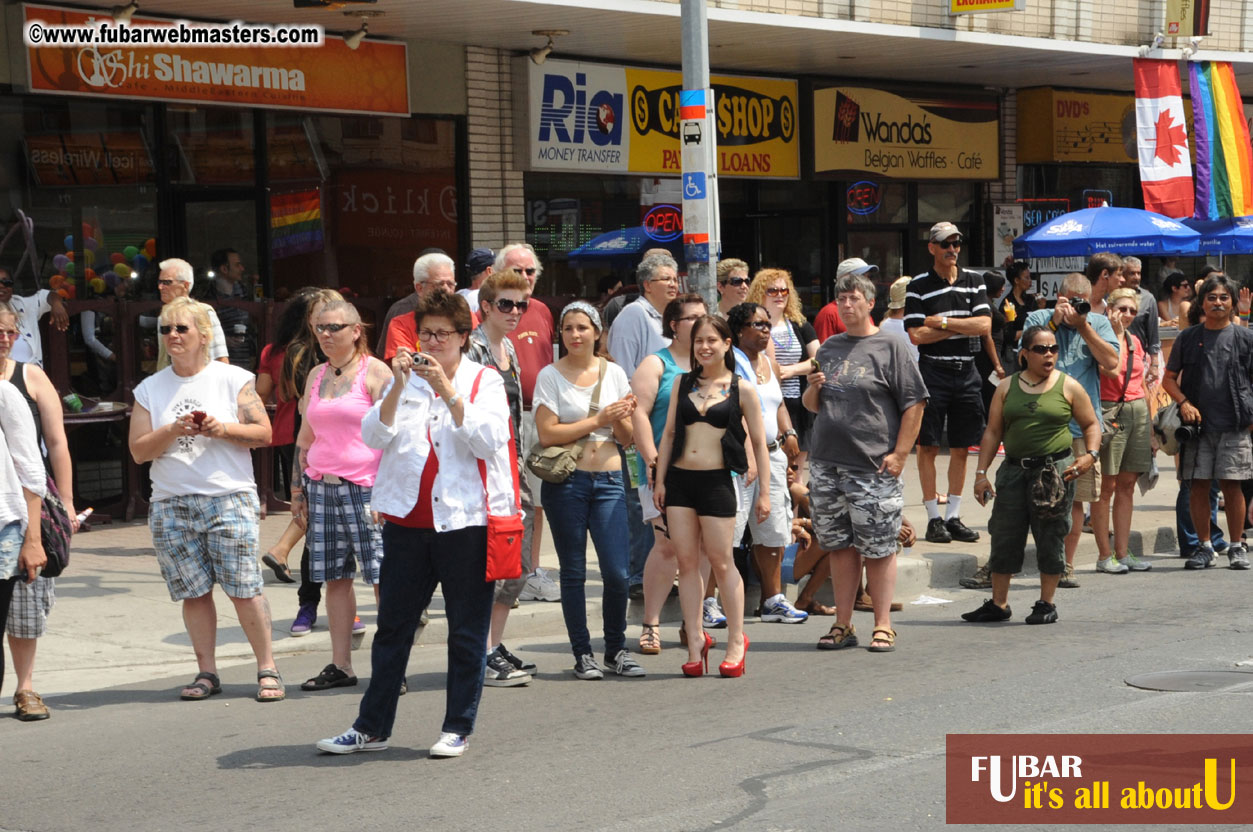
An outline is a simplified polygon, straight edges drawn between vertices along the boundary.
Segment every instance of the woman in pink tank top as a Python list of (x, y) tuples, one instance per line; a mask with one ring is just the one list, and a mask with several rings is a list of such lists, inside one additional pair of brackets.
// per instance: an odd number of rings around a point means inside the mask
[(370, 356), (359, 313), (351, 303), (338, 301), (325, 304), (315, 321), (315, 334), (327, 361), (311, 370), (301, 402), (303, 420), (297, 443), (292, 482), (303, 480), (304, 493), (293, 492), (292, 508), (294, 520), (306, 526), (311, 580), (326, 583), (326, 603), (332, 646), (332, 661), (317, 675), (301, 685), (305, 691), (357, 685), (357, 678), (351, 666), (351, 642), (356, 603), (352, 582), (359, 572), (377, 591), (382, 553), (381, 531), (370, 510), (371, 493), (382, 452), (366, 447), (361, 434), (362, 418), (381, 397), (392, 375), (386, 364)]

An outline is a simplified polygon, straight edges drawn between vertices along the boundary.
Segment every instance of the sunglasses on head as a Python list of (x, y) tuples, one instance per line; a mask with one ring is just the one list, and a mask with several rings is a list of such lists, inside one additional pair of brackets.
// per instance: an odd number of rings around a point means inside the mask
[(168, 335), (172, 332), (176, 332), (179, 334), (186, 334), (190, 331), (191, 327), (185, 324), (177, 324), (175, 325), (162, 325), (158, 327), (158, 329), (161, 335)]
[(1032, 352), (1038, 355), (1042, 355), (1059, 354), (1059, 345), (1055, 344), (1047, 345), (1037, 344), (1029, 347), (1028, 349)]
[(767, 295), (777, 297), (785, 297), (789, 295), (790, 291), (787, 287), (772, 287), (765, 290)]
[(323, 323), (315, 325), (315, 330), (320, 334), (337, 333), (346, 328), (352, 326), (352, 324), (346, 323)]
[(511, 270), (517, 274), (521, 275), (524, 274), (527, 276), (535, 276), (538, 272), (537, 268), (533, 267), (526, 268), (520, 267), (512, 267)]
[(961, 248), (962, 242), (959, 238), (958, 240), (947, 240), (938, 242), (935, 244), (943, 249)]
[(500, 312), (507, 314), (513, 312), (515, 308), (521, 313), (525, 313), (529, 307), (529, 300), (516, 301), (509, 299), (500, 298), (496, 300), (495, 305)]
[(737, 288), (746, 285), (750, 282), (749, 278), (741, 277), (731, 277), (722, 281), (722, 285), (730, 285)]

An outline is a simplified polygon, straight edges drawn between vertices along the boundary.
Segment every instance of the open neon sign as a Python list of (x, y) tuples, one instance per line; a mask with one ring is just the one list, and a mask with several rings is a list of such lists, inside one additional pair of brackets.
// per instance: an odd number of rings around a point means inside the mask
[(642, 224), (646, 234), (649, 238), (657, 242), (671, 242), (681, 237), (683, 233), (682, 211), (677, 205), (662, 204), (654, 207), (645, 214)]

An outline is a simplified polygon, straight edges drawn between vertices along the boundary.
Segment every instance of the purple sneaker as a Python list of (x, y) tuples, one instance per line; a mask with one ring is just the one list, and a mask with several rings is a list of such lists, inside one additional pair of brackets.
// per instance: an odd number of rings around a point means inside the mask
[(352, 635), (358, 635), (364, 633), (367, 628), (365, 624), (361, 620), (358, 615), (354, 620), (352, 627)]
[(290, 634), (294, 637), (299, 637), (307, 635), (310, 633), (316, 621), (317, 615), (317, 607), (310, 604), (302, 604), (299, 609), (297, 615), (290, 628)]

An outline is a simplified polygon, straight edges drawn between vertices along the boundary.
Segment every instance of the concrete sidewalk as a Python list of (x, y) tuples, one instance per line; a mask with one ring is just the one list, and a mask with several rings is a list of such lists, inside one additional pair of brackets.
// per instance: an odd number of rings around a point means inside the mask
[[(46, 697), (186, 674), (189, 681), (197, 669), (178, 605), (171, 601), (158, 568), (146, 523), (102, 525), (75, 537), (71, 568), (56, 582), (57, 603), (50, 618), (48, 634), (39, 641), (34, 687)], [(987, 553), (986, 521), (989, 512), (967, 494), (963, 502), (963, 520), (982, 534), (979, 543), (938, 545), (921, 542), (899, 559), (896, 599), (907, 602), (923, 594), (972, 602), (979, 594), (959, 587), (958, 578), (971, 574)], [(1158, 486), (1145, 497), (1138, 494), (1131, 547), (1136, 554), (1175, 553), (1174, 504), (1176, 489), (1172, 459), (1158, 459), (1163, 466)], [(310, 635), (294, 639), (287, 631), (297, 610), (296, 585), (277, 583), (270, 569), (262, 567), (274, 620), (274, 649), (279, 658), (310, 653), (331, 654), (324, 614)], [(565, 634), (559, 603), (525, 602), (509, 616), (507, 641)], [(219, 664), (223, 667), (252, 664), (252, 654), (229, 601), (217, 590)], [(1077, 558), (1083, 591), (1099, 591), (1101, 583), (1119, 578), (1093, 573), (1097, 550), (1092, 535), (1084, 535)], [(906, 470), (906, 514), (922, 536), (926, 521), (913, 461)], [(419, 635), (418, 646), (442, 644), (448, 632), (438, 591), (430, 607), (430, 623)], [(589, 544), (588, 619), (598, 629), (600, 589), (593, 548)], [(287, 513), (268, 517), (261, 523), (261, 551), (276, 542), (289, 521)], [(357, 582), (358, 613), (372, 631), (377, 610), (372, 589)], [(557, 573), (558, 561), (545, 527), (540, 565)], [(676, 623), (681, 619), (676, 600), (670, 599), (661, 620)], [(629, 622), (639, 624), (643, 604), (631, 603)], [(749, 587), (746, 608), (756, 608), (756, 586)], [(13, 688), (11, 665), (4, 694), (7, 703)], [(366, 672), (369, 660), (358, 657), (358, 672)], [(1026, 569), (1035, 571), (1030, 544)], [(942, 480), (948, 461), (941, 458), (939, 467)], [(638, 631), (628, 631), (628, 643), (633, 643)], [(298, 550), (293, 553), (293, 569), (298, 564)], [(822, 593), (830, 604), (829, 585)], [(368, 631), (361, 647), (369, 648)]]

